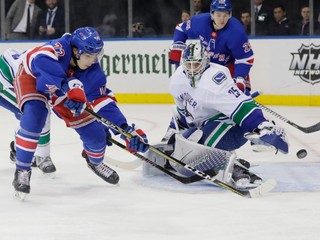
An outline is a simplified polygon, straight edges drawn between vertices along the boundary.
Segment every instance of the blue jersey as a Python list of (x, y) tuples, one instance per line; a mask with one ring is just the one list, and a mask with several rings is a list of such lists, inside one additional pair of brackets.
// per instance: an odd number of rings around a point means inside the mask
[(225, 66), (229, 64), (234, 64), (234, 77), (240, 76), (244, 78), (248, 76), (251, 67), (253, 63), (253, 52), (242, 24), (235, 18), (231, 17), (223, 29), (215, 31), (210, 13), (202, 13), (204, 14), (199, 14), (191, 18), (191, 19), (176, 26), (174, 34), (174, 43), (184, 42), (185, 43), (187, 39), (200, 39), (201, 44), (205, 46), (210, 55), (210, 61)]
[(48, 42), (42, 46), (27, 51), (26, 56), (24, 60), (24, 64), (25, 70), (36, 78), (36, 86), (38, 91), (44, 94), (49, 97), (51, 93), (57, 89), (60, 89), (63, 84), (66, 80), (69, 67), (72, 56), (72, 49), (70, 41), (71, 37), (71, 34), (66, 34), (59, 39), (56, 39)]
[(26, 56), (24, 59), (24, 64), (25, 70), (36, 78), (36, 84), (37, 90), (45, 95), (49, 100), (53, 92), (59, 96), (63, 95), (62, 91), (56, 91), (61, 89), (63, 85), (67, 83), (69, 77), (74, 77), (80, 80), (83, 84), (87, 100), (91, 103), (93, 103), (98, 100), (100, 108), (94, 109), (105, 118), (120, 126), (126, 123), (126, 119), (116, 105), (116, 102), (107, 100), (114, 97), (112, 91), (106, 87), (107, 80), (104, 73), (100, 67), (99, 63), (92, 64), (89, 68), (82, 70), (77, 67), (71, 68), (70, 64), (72, 57), (71, 34), (66, 34), (58, 39), (51, 40), (42, 46), (35, 48), (26, 52)]

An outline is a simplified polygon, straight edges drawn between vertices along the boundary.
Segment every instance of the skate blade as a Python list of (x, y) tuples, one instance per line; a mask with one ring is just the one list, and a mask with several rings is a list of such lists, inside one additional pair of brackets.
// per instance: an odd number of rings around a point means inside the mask
[(26, 199), (27, 195), (27, 193), (17, 191), (16, 190), (14, 195), (15, 197), (16, 198), (21, 201), (24, 201)]

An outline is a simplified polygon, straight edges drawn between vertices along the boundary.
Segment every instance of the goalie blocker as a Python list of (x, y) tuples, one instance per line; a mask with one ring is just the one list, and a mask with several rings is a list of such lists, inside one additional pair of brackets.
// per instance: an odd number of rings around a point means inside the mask
[[(155, 147), (169, 155), (201, 171), (205, 172), (223, 182), (237, 188), (253, 188), (258, 186), (262, 183), (262, 179), (249, 171), (250, 164), (244, 160), (238, 160), (234, 151), (225, 151), (198, 144), (197, 141), (202, 137), (202, 130), (197, 130), (187, 139), (180, 134), (175, 135), (175, 144), (160, 144), (154, 145)], [(161, 156), (149, 150), (145, 155), (145, 157), (153, 161), (158, 165), (177, 172), (183, 176), (190, 177), (194, 175), (194, 174), (181, 166), (167, 161)], [(148, 176), (163, 175), (164, 173), (155, 168), (151, 165), (143, 162), (143, 175)]]

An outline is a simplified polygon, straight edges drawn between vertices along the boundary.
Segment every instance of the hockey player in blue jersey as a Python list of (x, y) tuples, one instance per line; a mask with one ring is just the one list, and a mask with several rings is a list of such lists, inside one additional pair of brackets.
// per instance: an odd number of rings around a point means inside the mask
[[(21, 62), (19, 58), (21, 52), (17, 50), (13, 49), (7, 49), (0, 58), (0, 105), (13, 113), (19, 121), (21, 116), (21, 112), (18, 108), (16, 98), (13, 87), (13, 79), (15, 78), (16, 72)], [(51, 159), (50, 154), (50, 115), (49, 113), (45, 125), (42, 131), (40, 136), (38, 145), (32, 162), (33, 166), (37, 166), (44, 174), (47, 174), (53, 177), (56, 170), (56, 168)], [(16, 160), (16, 154), (14, 141), (12, 141), (10, 145), (11, 150), (10, 153), (10, 158), (13, 164)]]
[[(208, 54), (202, 45), (198, 43), (188, 45), (183, 53), (180, 67), (175, 71), (171, 77), (169, 90), (175, 101), (177, 112), (174, 120), (184, 139), (178, 133), (175, 138), (179, 140), (174, 147), (174, 156), (202, 171), (206, 171), (212, 168), (221, 166), (224, 171), (222, 181), (231, 181), (228, 177), (232, 173), (232, 179), (237, 187), (252, 184), (256, 185), (262, 179), (248, 171), (248, 162), (244, 162), (247, 168), (240, 167), (239, 165), (233, 166), (234, 158), (222, 158), (215, 151), (207, 156), (202, 156), (199, 150), (200, 158), (190, 158), (190, 156), (200, 148), (195, 145), (200, 145), (216, 149), (227, 151), (235, 151), (244, 145), (248, 140), (252, 142), (271, 147), (277, 151), (288, 154), (288, 142), (284, 130), (272, 122), (267, 120), (260, 109), (251, 98), (245, 94), (237, 87), (232, 78), (228, 68), (214, 63), (210, 63)], [(174, 166), (176, 170), (186, 175), (191, 173), (180, 167)], [(194, 148), (185, 139), (195, 142)], [(212, 159), (210, 157), (218, 155), (218, 157)]]
[[(205, 13), (194, 16), (189, 20), (176, 26), (174, 34), (174, 41), (171, 47), (169, 58), (171, 63), (179, 64), (182, 52), (185, 48), (187, 39), (198, 39), (208, 52), (210, 56), (210, 62), (226, 66), (229, 70), (238, 88), (248, 95), (250, 94), (251, 88), (249, 73), (254, 61), (254, 54), (246, 34), (240, 21), (233, 17), (232, 16), (232, 8), (230, 0), (213, 0), (210, 6), (210, 13)], [(165, 135), (161, 140), (166, 142), (174, 131), (174, 122), (171, 121)], [(254, 151), (261, 151), (264, 147), (252, 143)]]
[(23, 113), (20, 122), (20, 127), (16, 136), (16, 169), (13, 184), (18, 197), (23, 198), (30, 192), (31, 162), (42, 129), (48, 112), (48, 102), (52, 105), (55, 112), (65, 121), (67, 126), (75, 129), (83, 143), (84, 150), (82, 155), (86, 160), (89, 168), (97, 175), (109, 183), (117, 184), (119, 180), (118, 174), (112, 169), (103, 163), (106, 146), (111, 144), (106, 140), (110, 135), (109, 129), (97, 121), (85, 111), (85, 107), (91, 108), (100, 115), (134, 135), (131, 139), (125, 139), (129, 150), (143, 152), (147, 150), (147, 145), (136, 139), (142, 139), (147, 142), (146, 136), (142, 130), (136, 128), (134, 124), (130, 125), (118, 107), (112, 91), (106, 87), (106, 78), (98, 62), (98, 57), (102, 54), (104, 45), (98, 33), (90, 27), (76, 29), (72, 34), (66, 34), (60, 38), (50, 41), (43, 45), (29, 50), (24, 54), (22, 63), (19, 68), (14, 84), (19, 107)]
[(211, 62), (216, 63), (228, 67), (235, 82), (242, 91), (248, 94), (251, 89), (249, 77), (249, 72), (254, 60), (254, 55), (247, 36), (240, 21), (233, 17), (232, 16), (232, 9), (230, 0), (213, 0), (210, 6), (210, 13), (205, 13), (194, 16), (191, 19), (176, 26), (174, 34), (174, 41), (171, 47), (169, 58), (171, 63), (179, 64), (182, 52), (185, 48), (186, 39), (199, 39), (201, 43), (209, 53)]

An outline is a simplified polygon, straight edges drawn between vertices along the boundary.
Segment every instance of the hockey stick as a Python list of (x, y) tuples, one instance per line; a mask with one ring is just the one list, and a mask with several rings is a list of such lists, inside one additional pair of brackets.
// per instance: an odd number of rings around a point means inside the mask
[(114, 166), (124, 169), (129, 170), (133, 170), (141, 166), (141, 161), (137, 159), (133, 160), (134, 161), (128, 162), (120, 161), (110, 157), (105, 157), (106, 162)]
[(281, 115), (277, 113), (271, 109), (255, 101), (256, 105), (267, 112), (283, 121), (297, 129), (305, 133), (312, 133), (320, 130), (320, 122), (317, 123), (313, 125), (308, 127), (304, 127), (300, 126), (284, 117)]
[(188, 184), (191, 183), (196, 182), (202, 179), (202, 178), (196, 175), (190, 177), (186, 177), (180, 176), (161, 166), (157, 164), (153, 161), (140, 154), (137, 152), (132, 152), (128, 151), (128, 150), (125, 145), (122, 144), (114, 139), (110, 138), (107, 140), (132, 154), (142, 160), (150, 164), (154, 167), (184, 184)]
[[(248, 190), (237, 189), (201, 171), (200, 171), (193, 167), (179, 160), (167, 155), (161, 151), (151, 145), (144, 143), (149, 146), (149, 150), (154, 152), (168, 160), (177, 164), (199, 176), (215, 184), (233, 192), (241, 196), (249, 198), (256, 197), (260, 196), (273, 189), (276, 184), (275, 180), (270, 179), (256, 188)], [(87, 107), (86, 109), (84, 110), (94, 117), (103, 124), (115, 130), (129, 139), (133, 137), (132, 135), (116, 125), (96, 113)]]

